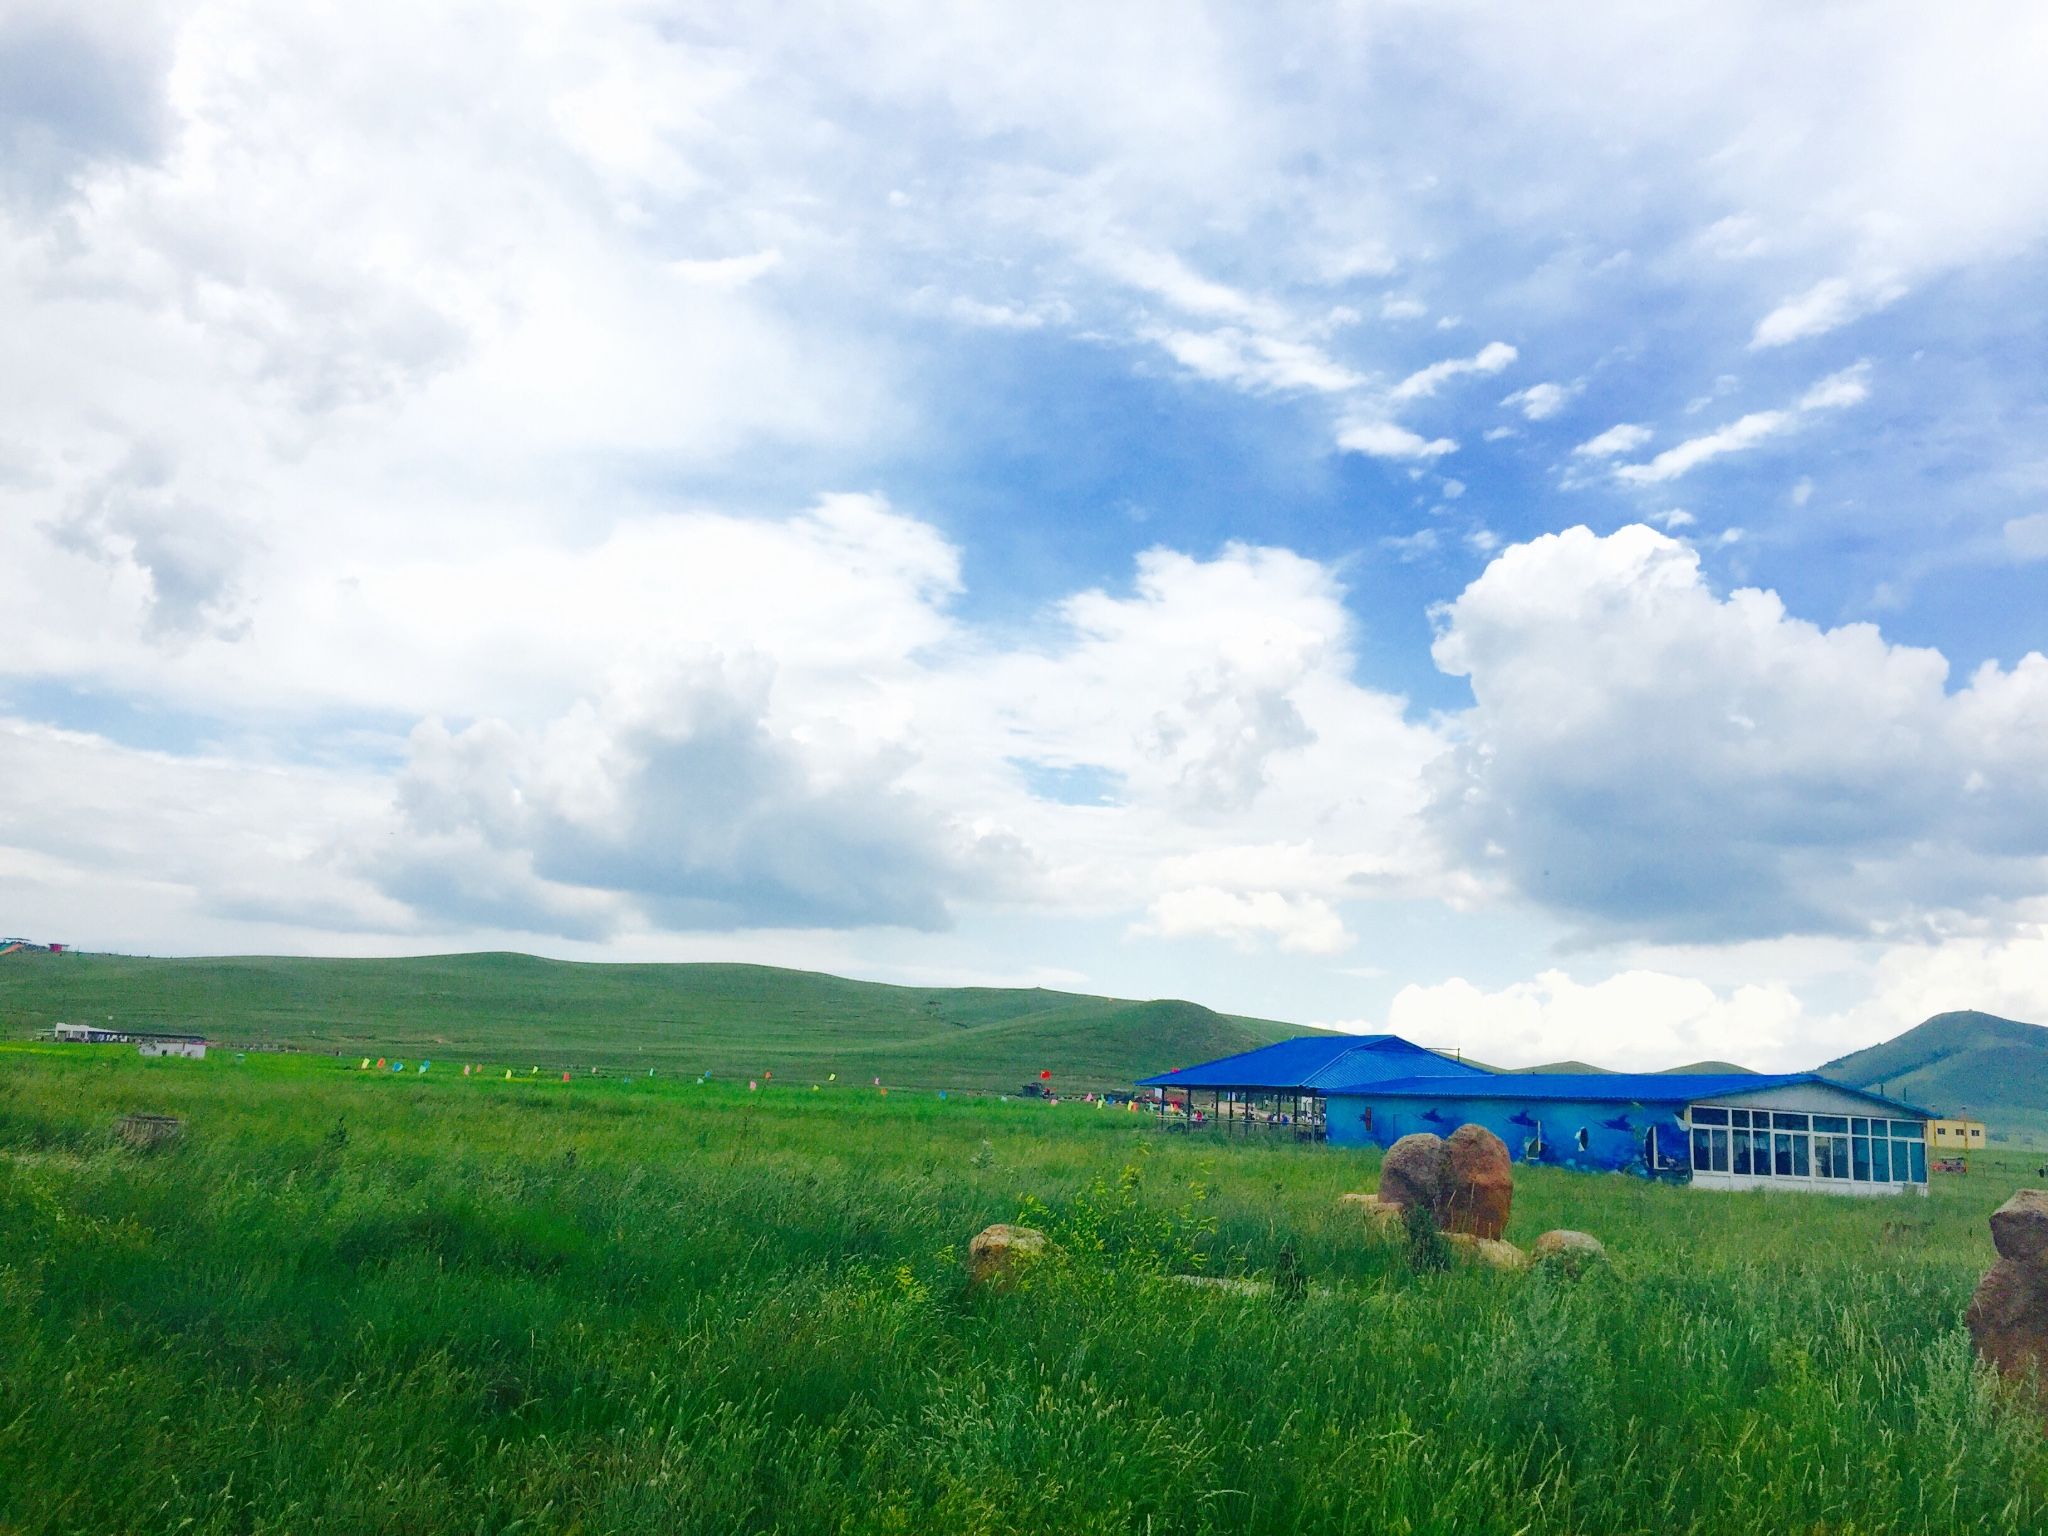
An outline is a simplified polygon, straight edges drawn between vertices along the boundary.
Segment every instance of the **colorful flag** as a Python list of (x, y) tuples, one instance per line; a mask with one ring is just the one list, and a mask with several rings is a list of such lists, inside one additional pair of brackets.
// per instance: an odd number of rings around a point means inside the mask
[(828, 1073), (827, 1081), (832, 1082), (836, 1081), (836, 1072), (834, 1073)]
[(748, 1086), (750, 1092), (758, 1091), (758, 1082), (754, 1080), (750, 1080)]
[(571, 1075), (569, 1071), (563, 1070), (561, 1081), (567, 1083), (570, 1081)]
[(388, 1064), (387, 1059), (381, 1057), (377, 1059), (376, 1066), (377, 1070), (385, 1070)]
[(362, 1060), (359, 1070), (368, 1070), (371, 1064), (369, 1058), (365, 1056)]

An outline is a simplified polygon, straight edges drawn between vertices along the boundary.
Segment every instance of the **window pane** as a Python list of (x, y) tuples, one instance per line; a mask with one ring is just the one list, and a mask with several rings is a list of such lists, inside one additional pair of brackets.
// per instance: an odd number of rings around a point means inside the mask
[(1710, 1171), (1711, 1162), (1708, 1132), (1704, 1129), (1694, 1129), (1691, 1134), (1692, 1148), (1692, 1166), (1695, 1171)]
[(1927, 1178), (1924, 1142), (1914, 1142), (1909, 1144), (1911, 1177), (1914, 1182), (1925, 1183)]
[(1891, 1122), (1893, 1139), (1908, 1140), (1924, 1140), (1925, 1131), (1921, 1123), (1913, 1121), (1895, 1121)]
[(1861, 1137), (1869, 1134), (1868, 1128), (1869, 1124), (1868, 1119), (1857, 1117), (1852, 1120), (1852, 1133)]
[(1739, 1128), (1733, 1131), (1733, 1165), (1732, 1172), (1741, 1175), (1751, 1174), (1750, 1139), (1751, 1133), (1746, 1129)]
[(1738, 1127), (1747, 1127), (1751, 1124), (1750, 1112), (1745, 1109), (1736, 1109), (1731, 1111), (1731, 1119), (1733, 1124)]
[(1729, 1133), (1725, 1130), (1716, 1129), (1712, 1131), (1713, 1153), (1713, 1166), (1716, 1172), (1728, 1172), (1730, 1164)]
[(1852, 1171), (1854, 1180), (1868, 1181), (1872, 1178), (1870, 1142), (1869, 1137), (1860, 1135), (1853, 1138), (1852, 1155)]
[(1728, 1111), (1724, 1108), (1702, 1107), (1693, 1107), (1690, 1120), (1696, 1125), (1726, 1125), (1728, 1121)]
[(1793, 1113), (1779, 1112), (1773, 1115), (1773, 1123), (1777, 1129), (1804, 1131), (1808, 1129), (1810, 1124), (1810, 1117), (1802, 1113)]
[(1793, 1158), (1793, 1176), (1802, 1178), (1810, 1176), (1810, 1138), (1795, 1133), (1791, 1138)]
[(1832, 1139), (1825, 1136), (1816, 1136), (1813, 1141), (1812, 1155), (1814, 1176), (1822, 1178), (1833, 1178)]
[(1890, 1182), (1892, 1177), (1890, 1158), (1890, 1141), (1882, 1139), (1874, 1139), (1871, 1143), (1872, 1153), (1872, 1177), (1875, 1182)]
[(1773, 1172), (1777, 1177), (1790, 1177), (1792, 1169), (1792, 1154), (1791, 1150), (1792, 1136), (1788, 1133), (1778, 1133), (1775, 1137)]
[(1846, 1117), (1838, 1116), (1816, 1115), (1813, 1119), (1813, 1126), (1816, 1132), (1846, 1133), (1848, 1129)]

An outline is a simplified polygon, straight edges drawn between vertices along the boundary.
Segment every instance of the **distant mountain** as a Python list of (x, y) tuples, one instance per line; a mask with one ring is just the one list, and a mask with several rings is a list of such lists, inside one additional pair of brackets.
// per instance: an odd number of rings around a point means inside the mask
[(2035, 1137), (2048, 1130), (2048, 1028), (1972, 1010), (1940, 1013), (1886, 1042), (1823, 1064), (1819, 1072), (1854, 1086), (1882, 1090), (1892, 1096), (1947, 1114), (1964, 1115), (1986, 1121), (1994, 1137), (2021, 1131)]
[(1500, 1069), (1522, 1075), (1601, 1074), (1613, 1070), (1574, 1060), (1561, 1060), (1522, 1068)]
[(26, 1035), (60, 1021), (113, 1018), (132, 1028), (192, 1030), (229, 1043), (504, 1064), (586, 1065), (745, 1077), (772, 1071), (777, 1083), (838, 1077), (838, 1081), (1013, 1090), (1046, 1070), (1057, 1089), (1127, 1087), (1138, 1077), (1318, 1031), (1278, 1022), (1228, 1015), (1180, 1000), (1134, 1001), (1032, 988), (908, 987), (750, 964), (583, 964), (505, 953), (382, 959), (231, 957), (175, 959), (19, 952), (0, 959), (0, 1037)]
[(1659, 1070), (1664, 1073), (1673, 1074), (1738, 1074), (1755, 1075), (1754, 1070), (1735, 1063), (1718, 1060), (1706, 1060)]

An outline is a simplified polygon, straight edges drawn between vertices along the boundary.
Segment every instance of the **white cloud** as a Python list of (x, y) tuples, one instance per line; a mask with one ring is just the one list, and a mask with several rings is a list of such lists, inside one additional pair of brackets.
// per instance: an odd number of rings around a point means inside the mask
[(1519, 355), (1516, 348), (1506, 343), (1492, 342), (1470, 358), (1448, 359), (1429, 365), (1407, 376), (1392, 390), (1391, 399), (1400, 402), (1430, 397), (1446, 381), (1462, 376), (1498, 374), (1514, 362)]
[(2048, 657), (2033, 653), (2009, 671), (1989, 663), (1953, 692), (1940, 653), (1887, 643), (1872, 625), (1825, 630), (1791, 617), (1772, 593), (1750, 590), (1714, 595), (1690, 546), (1636, 526), (1602, 538), (1580, 528), (1509, 549), (1438, 616), (1437, 664), (1470, 682), (1477, 703), (1457, 724), (1462, 740), (1438, 785), (1438, 816), (1458, 848), (1528, 899), (1580, 923), (1587, 934), (1715, 941), (1798, 932), (1893, 933), (1922, 914), (1947, 907), (1989, 913), (2048, 884)]
[(1893, 303), (1907, 291), (1904, 285), (1883, 274), (1856, 280), (1830, 277), (1782, 303), (1758, 322), (1750, 344), (1753, 349), (1770, 348), (1830, 332), (1855, 319)]
[(1153, 338), (1180, 364), (1200, 376), (1253, 390), (1300, 391), (1339, 394), (1362, 386), (1363, 377), (1337, 363), (1313, 345), (1227, 328), (1212, 332), (1168, 331), (1156, 333)]
[(1722, 993), (1696, 979), (1644, 970), (1624, 971), (1587, 985), (1561, 970), (1549, 970), (1529, 980), (1488, 992), (1461, 978), (1402, 988), (1389, 1006), (1390, 1031), (1498, 1066), (1527, 1066), (1568, 1059), (1617, 1070), (1659, 1070), (1705, 1060), (1776, 1064), (1803, 1024), (1800, 999), (1782, 986), (1750, 984)]
[(1290, 897), (1275, 891), (1232, 892), (1212, 887), (1195, 887), (1163, 893), (1153, 901), (1148, 919), (1134, 930), (1138, 933), (1166, 938), (1220, 937), (1247, 949), (1269, 942), (1284, 952), (1322, 956), (1341, 953), (1354, 942), (1337, 913), (1323, 899), (1307, 896)]
[(1751, 449), (1761, 443), (1792, 430), (1812, 414), (1849, 407), (1868, 399), (1869, 364), (1857, 363), (1811, 385), (1793, 408), (1751, 412), (1712, 432), (1682, 442), (1645, 463), (1617, 466), (1615, 476), (1625, 483), (1637, 486), (1671, 481), (1712, 460)]
[(2014, 559), (2021, 561), (2032, 561), (2048, 559), (2048, 513), (2036, 513), (2008, 520), (2002, 528), (2006, 547)]
[(1526, 418), (1532, 421), (1541, 421), (1553, 418), (1580, 392), (1581, 386), (1542, 382), (1511, 393), (1502, 400), (1503, 405), (1519, 409)]
[(1428, 307), (1419, 300), (1410, 297), (1390, 296), (1383, 301), (1380, 310), (1381, 318), (1392, 321), (1403, 321), (1421, 318), (1428, 313)]
[(1429, 439), (1389, 421), (1358, 421), (1340, 428), (1337, 439), (1339, 448), (1376, 458), (1397, 459), (1433, 459), (1457, 451), (1457, 442), (1447, 438)]
[(1639, 424), (1623, 423), (1609, 428), (1577, 446), (1573, 451), (1575, 456), (1587, 458), (1612, 458), (1629, 454), (1650, 441), (1654, 434), (1650, 428)]

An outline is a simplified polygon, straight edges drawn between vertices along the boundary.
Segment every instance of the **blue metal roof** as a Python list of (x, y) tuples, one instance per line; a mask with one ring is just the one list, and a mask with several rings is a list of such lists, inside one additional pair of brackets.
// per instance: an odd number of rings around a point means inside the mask
[(1931, 1118), (1928, 1110), (1829, 1079), (1815, 1072), (1786, 1074), (1622, 1074), (1495, 1074), (1473, 1077), (1415, 1076), (1332, 1088), (1327, 1092), (1408, 1098), (1587, 1101), (1650, 1104), (1686, 1104), (1800, 1084), (1819, 1084), (1919, 1118)]
[(1208, 1062), (1140, 1079), (1137, 1086), (1279, 1091), (1327, 1091), (1325, 1084), (1372, 1083), (1396, 1076), (1419, 1079), (1422, 1064), (1440, 1065), (1447, 1076), (1480, 1075), (1481, 1069), (1433, 1053), (1395, 1035), (1304, 1035)]

